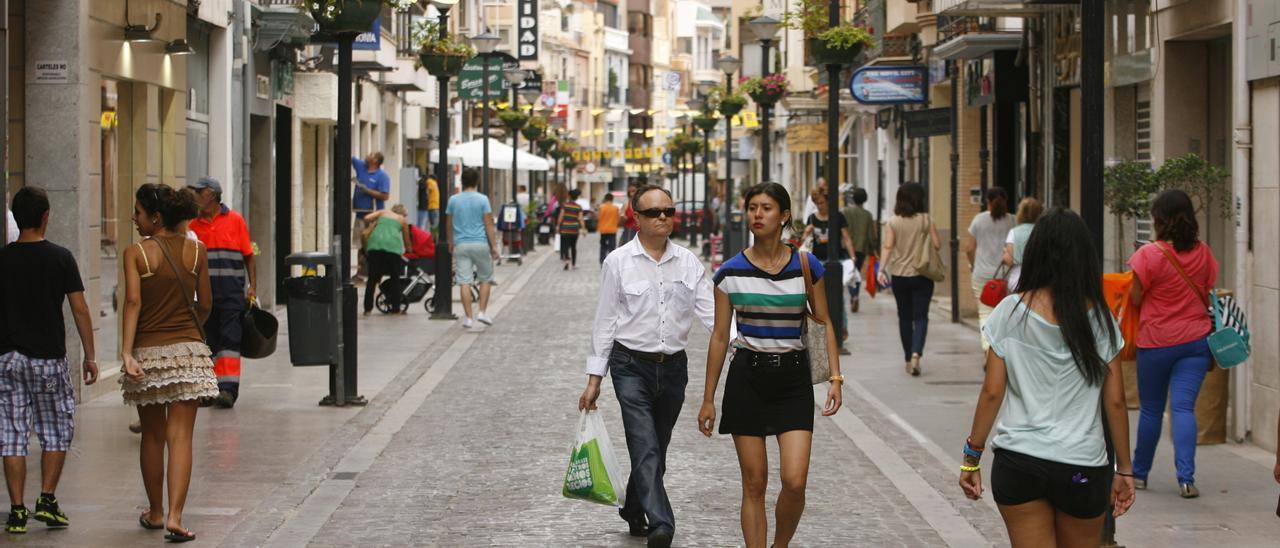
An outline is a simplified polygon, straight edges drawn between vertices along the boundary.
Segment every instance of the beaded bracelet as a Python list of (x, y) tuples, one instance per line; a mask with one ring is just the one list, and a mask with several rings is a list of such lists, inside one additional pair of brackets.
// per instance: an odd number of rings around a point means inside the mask
[(976, 472), (981, 470), (981, 465), (977, 465), (971, 466), (962, 465), (960, 468), (962, 472)]
[(963, 451), (965, 455), (970, 457), (977, 458), (981, 458), (983, 452), (976, 450), (966, 441)]

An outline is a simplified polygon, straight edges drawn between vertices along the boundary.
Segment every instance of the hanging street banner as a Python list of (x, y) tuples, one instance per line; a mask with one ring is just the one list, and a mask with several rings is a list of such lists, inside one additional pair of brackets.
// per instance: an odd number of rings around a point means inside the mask
[(476, 56), (466, 63), (461, 71), (458, 81), (458, 87), (459, 97), (466, 100), (484, 100), (481, 83), (484, 78), (484, 67), (483, 62), (488, 64), (488, 100), (508, 100), (510, 95), (509, 91), (510, 87), (504, 73), (505, 68), (519, 68), (519, 62), (511, 55), (501, 52), (495, 52), (486, 56)]
[(927, 103), (928, 71), (926, 66), (905, 66), (903, 67), (868, 67), (857, 70), (850, 81), (850, 91), (855, 100), (864, 104), (910, 104)]
[(539, 44), (538, 21), (539, 17), (537, 0), (518, 0), (518, 35), (517, 39), (518, 55), (519, 60), (538, 60)]

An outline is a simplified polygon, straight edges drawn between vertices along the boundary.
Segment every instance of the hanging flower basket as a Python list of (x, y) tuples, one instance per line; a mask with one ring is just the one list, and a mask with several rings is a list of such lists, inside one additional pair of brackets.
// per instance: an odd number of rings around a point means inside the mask
[(384, 5), (384, 0), (305, 0), (309, 12), (319, 25), (320, 32), (334, 36), (345, 33), (362, 33), (371, 31), (374, 20), (379, 16)]
[(544, 155), (548, 155), (556, 146), (558, 141), (555, 137), (547, 135), (537, 141), (537, 145), (540, 152)]
[(874, 42), (872, 36), (863, 28), (849, 24), (844, 24), (823, 31), (807, 39), (808, 48), (813, 64), (824, 65), (832, 64), (845, 65), (855, 63), (862, 50)]
[(787, 95), (789, 88), (789, 83), (784, 74), (776, 73), (763, 77), (752, 77), (743, 79), (741, 87), (756, 103), (767, 107), (775, 104)]
[(726, 117), (731, 117), (740, 113), (746, 105), (746, 98), (741, 95), (733, 94), (735, 95), (728, 95), (722, 98), (719, 105), (719, 112)]
[(471, 56), (456, 54), (423, 53), (418, 56), (422, 66), (430, 74), (436, 77), (451, 77), (456, 76), (460, 73), (464, 66), (471, 58)]
[(543, 129), (532, 125), (525, 125), (520, 131), (522, 136), (531, 141), (539, 139), (542, 135)]
[(706, 132), (714, 130), (717, 126), (720, 120), (708, 115), (700, 115), (694, 117), (692, 121), (696, 127)]
[(513, 131), (521, 130), (529, 121), (529, 116), (516, 110), (507, 109), (498, 113), (498, 117), (501, 123), (507, 128)]

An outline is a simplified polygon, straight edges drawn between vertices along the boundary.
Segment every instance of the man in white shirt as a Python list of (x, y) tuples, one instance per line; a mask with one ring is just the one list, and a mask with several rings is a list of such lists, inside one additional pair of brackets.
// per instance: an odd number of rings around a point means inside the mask
[(5, 238), (5, 245), (11, 244), (18, 239), (20, 230), (17, 225), (15, 218), (10, 210), (6, 209), (6, 226), (7, 226)]
[(631, 536), (648, 536), (648, 547), (668, 548), (674, 535), (674, 515), (662, 480), (666, 469), (666, 450), (683, 403), (688, 379), (686, 345), (695, 317), (710, 331), (714, 321), (713, 287), (702, 262), (690, 250), (670, 242), (675, 208), (671, 195), (660, 186), (647, 185), (639, 189), (631, 200), (639, 225), (638, 237), (609, 254), (602, 266), (601, 284), (587, 368), (588, 384), (580, 398), (579, 409), (595, 409), (602, 377), (612, 371), (613, 385), (621, 407), (632, 471), (627, 486), (625, 506), (618, 512), (629, 525)]

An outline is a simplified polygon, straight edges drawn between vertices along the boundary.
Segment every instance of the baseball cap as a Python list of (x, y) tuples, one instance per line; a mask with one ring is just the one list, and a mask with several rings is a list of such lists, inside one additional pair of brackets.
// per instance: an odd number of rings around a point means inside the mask
[(222, 188), (218, 180), (212, 177), (204, 176), (199, 179), (194, 183), (188, 186), (191, 188), (196, 190), (200, 190), (208, 188), (219, 194), (222, 194)]

